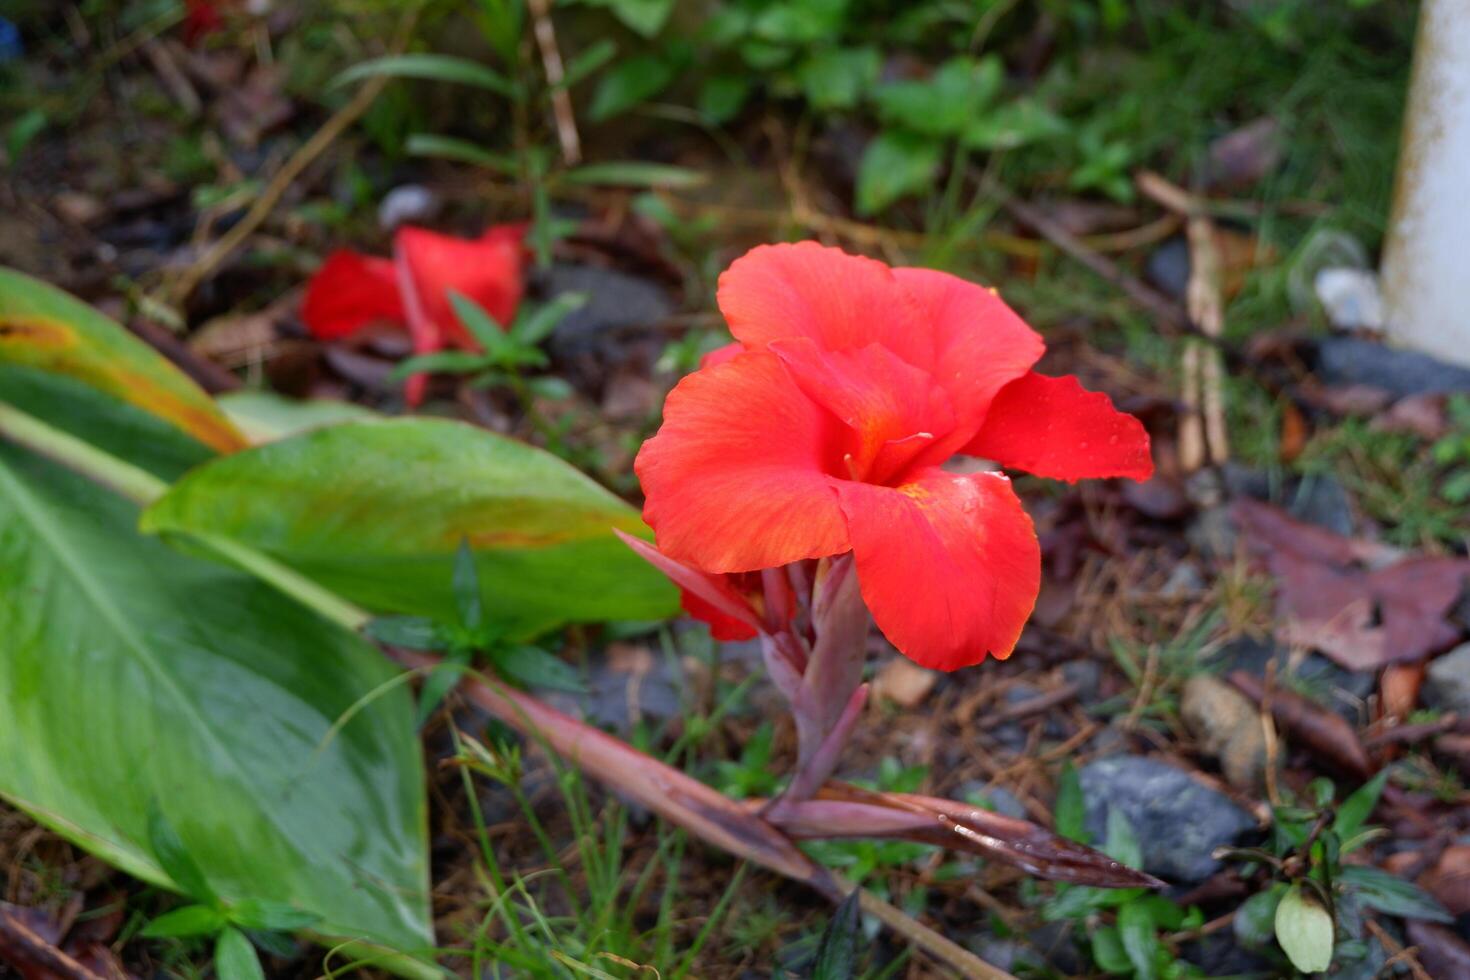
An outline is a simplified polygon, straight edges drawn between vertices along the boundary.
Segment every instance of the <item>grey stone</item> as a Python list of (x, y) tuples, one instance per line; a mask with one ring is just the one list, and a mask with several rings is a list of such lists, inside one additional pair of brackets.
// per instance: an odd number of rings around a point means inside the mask
[(1089, 755), (1098, 758), (1102, 758), (1120, 755), (1126, 753), (1129, 749), (1129, 739), (1127, 734), (1114, 724), (1110, 724), (1099, 731), (1090, 741), (1087, 751)]
[(1096, 841), (1105, 838), (1108, 813), (1116, 807), (1128, 818), (1143, 850), (1143, 870), (1177, 882), (1198, 882), (1220, 869), (1220, 862), (1211, 855), (1216, 848), (1235, 843), (1256, 827), (1251, 815), (1221, 793), (1201, 785), (1182, 770), (1150, 758), (1135, 756), (1117, 756), (1090, 762), (1079, 775), (1087, 808), (1087, 826)]
[(1391, 348), (1376, 342), (1354, 337), (1328, 337), (1318, 344), (1316, 371), (1319, 380), (1326, 385), (1367, 385), (1383, 389), (1400, 398), (1415, 394), (1470, 391), (1470, 369), (1445, 363), (1422, 353)]
[(1346, 670), (1327, 658), (1315, 653), (1309, 653), (1294, 661), (1287, 652), (1271, 644), (1246, 637), (1233, 642), (1221, 649), (1216, 659), (1223, 671), (1242, 670), (1256, 677), (1264, 677), (1269, 664), (1274, 658), (1278, 675), (1293, 674), (1301, 683), (1302, 692), (1340, 715), (1351, 724), (1363, 724), (1367, 698), (1374, 692), (1375, 678), (1374, 672), (1354, 672)]
[(673, 313), (674, 307), (665, 291), (653, 282), (616, 271), (595, 266), (573, 265), (557, 265), (550, 269), (543, 289), (548, 300), (569, 293), (582, 293), (588, 298), (585, 304), (565, 317), (553, 332), (548, 345), (554, 357), (566, 360), (601, 352), (611, 341), (610, 336), (632, 329), (654, 327)]
[(1190, 271), (1190, 257), (1188, 244), (1184, 236), (1173, 236), (1149, 254), (1145, 264), (1145, 275), (1151, 284), (1173, 298), (1182, 299), (1186, 293)]
[(1084, 704), (1096, 699), (1099, 695), (1102, 678), (1102, 667), (1097, 661), (1089, 659), (1078, 659), (1065, 662), (1060, 666), (1065, 680), (1075, 685), (1078, 691), (1077, 700)]
[(402, 224), (429, 221), (436, 215), (442, 203), (437, 194), (429, 188), (416, 184), (405, 184), (393, 188), (380, 201), (378, 212), (379, 227), (389, 232)]
[(1430, 662), (1426, 675), (1424, 689), (1424, 699), (1427, 704), (1445, 711), (1452, 711), (1463, 716), (1470, 716), (1470, 643), (1466, 643)]
[(1224, 468), (1225, 486), (1232, 496), (1244, 496), (1281, 506), (1296, 519), (1322, 527), (1344, 536), (1352, 536), (1357, 532), (1352, 497), (1336, 478), (1326, 474), (1284, 479), (1280, 476), (1231, 463)]

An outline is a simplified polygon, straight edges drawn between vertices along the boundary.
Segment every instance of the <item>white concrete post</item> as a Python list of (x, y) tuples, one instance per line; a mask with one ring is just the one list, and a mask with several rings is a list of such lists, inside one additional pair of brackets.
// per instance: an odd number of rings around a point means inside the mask
[(1393, 212), (1383, 260), (1382, 279), (1390, 338), (1450, 362), (1470, 365), (1470, 0), (1422, 0), (1395, 191)]

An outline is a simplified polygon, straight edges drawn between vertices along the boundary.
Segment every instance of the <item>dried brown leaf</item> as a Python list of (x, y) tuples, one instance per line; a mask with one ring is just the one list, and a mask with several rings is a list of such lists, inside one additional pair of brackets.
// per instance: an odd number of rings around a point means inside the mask
[(1316, 648), (1349, 670), (1375, 670), (1391, 663), (1416, 661), (1451, 644), (1459, 635), (1459, 628), (1446, 619), (1470, 576), (1470, 560), (1418, 556), (1393, 560), (1399, 552), (1376, 543), (1341, 537), (1321, 528), (1296, 521), (1275, 507), (1252, 500), (1239, 500), (1231, 511), (1252, 549), (1265, 560), (1278, 583), (1279, 638), (1286, 643)]
[[(1269, 701), (1272, 717), (1287, 733), (1316, 756), (1339, 769), (1365, 780), (1373, 772), (1372, 767), (1355, 731), (1340, 716), (1289, 690), (1278, 688), (1271, 691)], [(1243, 671), (1235, 671), (1230, 674), (1229, 681), (1260, 705), (1266, 701), (1265, 686), (1261, 680)]]

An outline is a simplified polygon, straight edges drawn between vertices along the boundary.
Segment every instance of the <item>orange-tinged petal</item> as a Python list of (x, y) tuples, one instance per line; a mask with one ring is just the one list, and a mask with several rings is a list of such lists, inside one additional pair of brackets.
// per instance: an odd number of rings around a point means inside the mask
[(849, 549), (845, 525), (833, 489), (833, 469), (841, 464), (842, 428), (838, 421), (802, 393), (777, 357), (768, 353), (748, 353), (685, 377), (667, 397), (661, 429), (641, 449), (634, 465), (646, 495), (644, 518), (654, 530), (659, 549), (670, 557), (708, 572), (739, 572), (780, 566), (794, 561), (840, 553)]
[(933, 357), (933, 333), (926, 328), (906, 290), (900, 287), (890, 268), (880, 262), (809, 242), (760, 246), (739, 258), (720, 276), (717, 300), (733, 335), (749, 349), (761, 349), (774, 341), (804, 337), (831, 351), (881, 343), (903, 359), (923, 368)]
[(450, 291), (461, 293), (478, 304), (504, 328), (513, 321), (524, 290), (523, 250), (520, 226), (495, 226), (479, 239), (468, 240), (406, 225), (395, 234), (394, 257), (408, 272), (427, 320), (435, 326), (442, 346), (475, 347), (479, 345), (460, 323), (449, 298)]
[(1087, 478), (1125, 477), (1144, 481), (1154, 473), (1148, 434), (1139, 419), (1117, 410), (1106, 394), (1085, 390), (1075, 376), (1051, 377), (1032, 372), (1006, 386), (996, 398), (977, 437), (961, 451), (1043, 477), (1071, 481)]
[(1006, 384), (1025, 375), (1046, 349), (1041, 338), (991, 290), (949, 274), (928, 269), (902, 268), (893, 270), (897, 280), (911, 296), (934, 339), (934, 359), (929, 371), (949, 394), (958, 417), (979, 426), (990, 403)]
[(745, 350), (744, 345), (738, 342), (733, 342), (721, 346), (703, 355), (699, 363), (700, 368), (712, 367), (730, 360)]
[(987, 654), (1003, 659), (1011, 653), (1040, 592), (1040, 549), (1032, 524), (1004, 476), (992, 472), (958, 475), (932, 468), (897, 489), (857, 483), (842, 483), (837, 492), (849, 525), (862, 595), (879, 628), (901, 652), (924, 667), (948, 671), (980, 662)]
[(769, 347), (784, 363), (799, 387), (811, 400), (827, 408), (851, 430), (846, 462), (849, 476), (869, 482), (887, 483), (911, 460), (954, 429), (955, 417), (946, 393), (925, 371), (904, 361), (880, 344), (837, 351), (823, 350), (807, 337), (773, 342)]
[(402, 324), (406, 318), (401, 301), (393, 262), (344, 250), (332, 253), (309, 282), (302, 306), (302, 319), (313, 336), (325, 341), (343, 338), (375, 322), (390, 321)]

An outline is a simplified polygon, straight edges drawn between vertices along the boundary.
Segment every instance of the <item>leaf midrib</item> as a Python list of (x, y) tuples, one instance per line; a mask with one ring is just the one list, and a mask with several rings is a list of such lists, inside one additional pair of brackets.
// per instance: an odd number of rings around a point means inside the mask
[[(97, 610), (102, 619), (113, 628), (117, 636), (183, 709), (186, 715), (208, 742), (214, 746), (246, 785), (252, 784), (248, 771), (198, 711), (197, 707), (178, 686), (176, 679), (164, 669), (137, 634), (135, 627), (123, 612), (100, 589), (100, 585), (86, 573), (63, 531), (54, 527), (43, 505), (38, 505), (31, 493), (4, 462), (0, 460), (0, 485), (6, 488), (19, 513), (33, 527), (38, 539), (49, 545), (59, 566), (66, 571)], [(271, 807), (259, 807), (259, 811), (292, 851), (303, 855)], [(161, 879), (179, 886), (158, 863), (150, 851), (135, 843), (133, 845), (144, 861), (158, 869)]]

